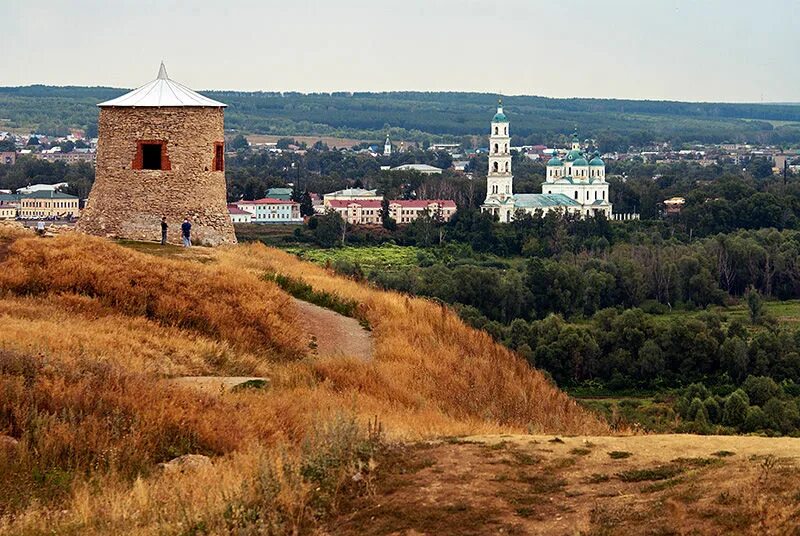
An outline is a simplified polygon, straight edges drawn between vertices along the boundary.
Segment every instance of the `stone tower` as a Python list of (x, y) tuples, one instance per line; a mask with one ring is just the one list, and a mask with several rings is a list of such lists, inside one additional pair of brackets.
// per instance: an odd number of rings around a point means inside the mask
[(77, 226), (78, 230), (92, 235), (138, 240), (160, 240), (160, 219), (165, 215), (169, 226), (168, 241), (180, 244), (180, 225), (187, 215), (192, 223), (192, 237), (194, 242), (209, 245), (237, 242), (227, 208), (226, 195), (223, 125), (225, 104), (209, 99), (170, 79), (162, 63), (156, 80), (117, 98), (100, 104), (95, 183)]
[(489, 141), (489, 166), (487, 178), (487, 195), (481, 210), (485, 212), (490, 212), (496, 215), (500, 221), (511, 221), (514, 212), (513, 179), (511, 168), (511, 163), (509, 123), (502, 107), (502, 101), (499, 101), (496, 113), (491, 121)]

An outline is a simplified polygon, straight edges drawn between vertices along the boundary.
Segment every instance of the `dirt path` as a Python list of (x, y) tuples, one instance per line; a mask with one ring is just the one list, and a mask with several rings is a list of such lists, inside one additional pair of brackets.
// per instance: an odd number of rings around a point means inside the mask
[(330, 526), (330, 534), (457, 535), (508, 534), (576, 535), (591, 534), (635, 536), (649, 534), (796, 534), (800, 523), (800, 439), (723, 436), (656, 435), (627, 437), (485, 436), (391, 448), (383, 457), (371, 483), (374, 495), (365, 502), (363, 497), (348, 504), (352, 510), (339, 516)]
[(335, 312), (298, 299), (293, 299), (300, 315), (305, 332), (311, 334), (313, 353), (321, 357), (355, 357), (369, 362), (373, 358), (374, 344), (371, 333), (367, 330), (355, 319), (343, 316)]

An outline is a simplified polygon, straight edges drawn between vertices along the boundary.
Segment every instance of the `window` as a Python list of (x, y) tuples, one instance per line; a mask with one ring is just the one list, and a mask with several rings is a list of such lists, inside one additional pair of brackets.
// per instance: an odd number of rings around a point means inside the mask
[(138, 140), (136, 154), (131, 167), (135, 170), (171, 170), (170, 161), (166, 149), (166, 142), (159, 140)]
[(493, 171), (497, 172), (499, 170), (498, 166), (498, 162), (494, 162), (493, 165)]
[(142, 169), (157, 170), (161, 170), (161, 158), (162, 146), (159, 144), (148, 144), (142, 144)]
[(498, 133), (498, 127), (495, 127), (494, 132), (495, 135), (499, 134)]
[(578, 191), (575, 191), (574, 194), (574, 199), (577, 200), (578, 198)]
[(509, 167), (509, 163), (507, 161), (505, 164), (505, 171), (508, 172), (510, 171)]
[(498, 144), (495, 144), (494, 146), (494, 150), (495, 154), (499, 153), (499, 148)]
[(212, 171), (224, 171), (224, 142), (214, 142), (214, 156), (212, 164)]

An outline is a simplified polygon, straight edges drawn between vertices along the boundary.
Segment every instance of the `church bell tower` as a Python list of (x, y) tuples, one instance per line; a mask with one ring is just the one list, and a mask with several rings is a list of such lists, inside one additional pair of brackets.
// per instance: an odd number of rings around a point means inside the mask
[(508, 119), (503, 112), (502, 101), (499, 101), (496, 113), (491, 121), (489, 143), (489, 166), (487, 178), (487, 190), (486, 205), (499, 205), (495, 212), (501, 221), (510, 221), (513, 214), (513, 178), (511, 170), (510, 140)]

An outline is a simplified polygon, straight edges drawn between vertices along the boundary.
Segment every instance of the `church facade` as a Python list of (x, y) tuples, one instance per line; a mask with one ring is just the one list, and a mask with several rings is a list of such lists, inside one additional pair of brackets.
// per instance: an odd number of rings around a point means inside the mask
[(601, 213), (612, 219), (612, 206), (609, 200), (609, 186), (605, 179), (605, 164), (596, 153), (588, 160), (575, 133), (571, 148), (561, 160), (556, 149), (547, 164), (546, 178), (540, 194), (513, 194), (513, 177), (511, 165), (509, 122), (500, 102), (490, 125), (489, 150), (489, 169), (487, 177), (487, 194), (480, 210), (493, 214), (502, 222), (511, 222), (518, 212), (533, 214), (537, 212), (544, 214), (553, 210), (587, 217)]

